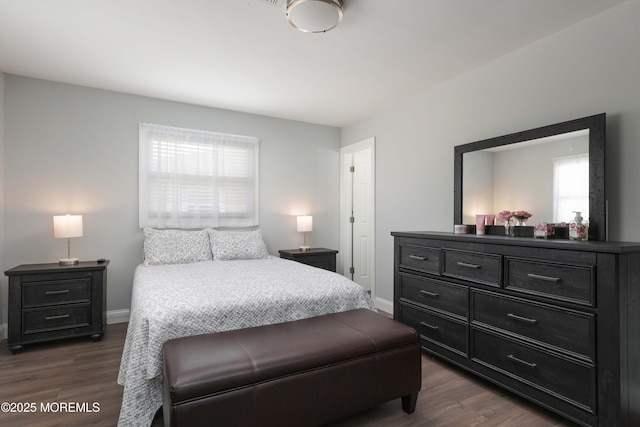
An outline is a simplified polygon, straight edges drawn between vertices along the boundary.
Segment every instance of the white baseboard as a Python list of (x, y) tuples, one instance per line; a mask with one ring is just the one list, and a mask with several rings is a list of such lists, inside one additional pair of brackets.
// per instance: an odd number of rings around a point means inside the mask
[(393, 302), (377, 297), (376, 297), (374, 301), (375, 306), (380, 310), (390, 314), (393, 315)]
[(121, 310), (117, 310), (107, 311), (107, 324), (125, 323), (129, 321), (129, 317), (130, 311), (129, 309), (123, 309)]

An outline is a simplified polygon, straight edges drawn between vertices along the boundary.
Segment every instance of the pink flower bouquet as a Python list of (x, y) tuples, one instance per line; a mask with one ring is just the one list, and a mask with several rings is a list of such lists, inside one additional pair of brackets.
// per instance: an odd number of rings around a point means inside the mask
[(511, 219), (513, 215), (512, 211), (504, 210), (500, 212), (499, 211), (498, 218), (502, 221), (507, 221)]
[(522, 221), (527, 219), (531, 217), (533, 215), (532, 214), (524, 210), (519, 210), (521, 211), (514, 211), (512, 214), (517, 220)]

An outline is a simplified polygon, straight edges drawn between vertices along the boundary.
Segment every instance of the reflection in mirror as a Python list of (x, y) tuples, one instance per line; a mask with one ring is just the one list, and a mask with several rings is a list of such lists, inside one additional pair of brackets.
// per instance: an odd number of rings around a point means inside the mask
[(463, 153), (464, 174), (463, 179), (463, 223), (473, 224), (477, 213), (496, 214), (503, 210), (525, 210), (532, 213), (529, 224), (538, 222), (569, 223), (574, 216), (574, 211), (581, 211), (584, 218), (589, 218), (589, 130), (580, 130), (559, 135)]
[[(503, 210), (515, 211), (524, 209), (533, 215), (526, 223), (530, 226), (540, 222), (558, 223), (571, 221), (575, 215), (572, 211), (580, 211), (585, 219), (589, 221), (589, 240), (606, 240), (607, 230), (607, 204), (605, 190), (605, 165), (606, 113), (595, 115), (456, 146), (454, 150), (454, 224), (470, 224), (474, 230), (475, 214), (497, 214)], [(523, 227), (516, 236), (533, 236), (533, 227)], [(504, 230), (496, 228), (489, 234), (504, 234)]]

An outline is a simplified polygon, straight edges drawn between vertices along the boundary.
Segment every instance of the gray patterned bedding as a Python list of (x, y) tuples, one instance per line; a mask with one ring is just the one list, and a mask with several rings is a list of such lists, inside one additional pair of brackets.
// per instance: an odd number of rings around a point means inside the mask
[(130, 317), (117, 383), (124, 386), (123, 398), (118, 426), (150, 426), (155, 413), (161, 406), (161, 350), (164, 342), (173, 338), (277, 323), (359, 308), (375, 309), (366, 291), (360, 286), (338, 274), (292, 261), (271, 257), (266, 259), (227, 261), (208, 261), (186, 264), (149, 266), (139, 265), (135, 272)]

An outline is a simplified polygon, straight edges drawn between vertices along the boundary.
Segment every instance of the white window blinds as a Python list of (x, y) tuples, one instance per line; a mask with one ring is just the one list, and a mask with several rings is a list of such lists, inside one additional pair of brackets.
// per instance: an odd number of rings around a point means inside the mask
[(174, 228), (241, 227), (258, 225), (258, 139), (253, 137), (233, 135), (143, 123), (139, 124), (139, 227)]

